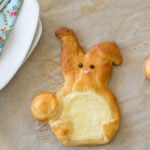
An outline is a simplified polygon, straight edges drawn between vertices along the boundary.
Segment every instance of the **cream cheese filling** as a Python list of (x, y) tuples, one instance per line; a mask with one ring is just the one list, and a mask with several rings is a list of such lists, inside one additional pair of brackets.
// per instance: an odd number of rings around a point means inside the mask
[(74, 141), (83, 140), (100, 140), (104, 139), (104, 136), (101, 129), (101, 124), (108, 121), (112, 119), (111, 111), (107, 102), (105, 98), (99, 95), (89, 91), (85, 91), (87, 92), (73, 92), (66, 96), (63, 101), (64, 101), (64, 107), (61, 116), (61, 118), (66, 118), (70, 120), (72, 124), (73, 129), (70, 136), (70, 140)]

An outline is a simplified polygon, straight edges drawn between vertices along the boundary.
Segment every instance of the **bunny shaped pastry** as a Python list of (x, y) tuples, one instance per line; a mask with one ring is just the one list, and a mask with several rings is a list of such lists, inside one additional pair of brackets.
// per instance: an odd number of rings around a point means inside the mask
[(64, 76), (65, 81), (63, 87), (55, 94), (48, 92), (43, 92), (34, 97), (31, 106), (31, 111), (34, 117), (38, 120), (42, 122), (47, 122), (58, 139), (61, 142), (66, 145), (90, 145), (105, 144), (111, 141), (115, 134), (118, 128), (120, 120), (120, 114), (116, 99), (112, 92), (108, 86), (108, 82), (111, 76), (112, 72), (112, 64), (117, 65), (121, 65), (122, 59), (118, 46), (114, 43), (110, 42), (106, 42), (98, 44), (89, 49), (87, 53), (84, 52), (78, 42), (74, 32), (70, 29), (62, 28), (56, 31), (56, 36), (60, 38), (62, 43), (61, 58), (62, 71)]

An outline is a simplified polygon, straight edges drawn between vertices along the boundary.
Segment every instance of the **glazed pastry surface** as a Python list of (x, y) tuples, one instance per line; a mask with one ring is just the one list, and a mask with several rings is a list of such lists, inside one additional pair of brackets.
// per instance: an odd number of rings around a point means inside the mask
[(108, 86), (108, 82), (111, 76), (112, 72), (112, 65), (120, 65), (122, 61), (120, 51), (116, 43), (110, 42), (105, 42), (97, 44), (91, 48), (85, 53), (79, 44), (75, 34), (71, 29), (66, 28), (62, 28), (56, 31), (56, 36), (61, 39), (61, 65), (62, 71), (65, 81), (63, 87), (55, 94), (48, 92), (44, 92), (40, 93), (34, 97), (31, 106), (31, 111), (34, 117), (35, 118), (40, 121), (49, 123), (50, 126), (59, 141), (66, 145), (92, 145), (105, 144), (111, 141), (113, 137), (114, 137), (119, 126), (120, 118), (120, 114), (118, 106), (116, 99), (114, 95)]
[(150, 58), (147, 58), (147, 59), (145, 63), (144, 70), (145, 75), (149, 80), (150, 78)]

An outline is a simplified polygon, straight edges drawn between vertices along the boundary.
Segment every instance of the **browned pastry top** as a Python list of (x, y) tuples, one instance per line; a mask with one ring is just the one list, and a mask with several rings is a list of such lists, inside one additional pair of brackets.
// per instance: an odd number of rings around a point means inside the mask
[(118, 47), (116, 43), (112, 42), (105, 42), (97, 44), (91, 48), (85, 53), (79, 44), (74, 32), (70, 29), (62, 28), (56, 31), (56, 36), (60, 38), (62, 43), (61, 56), (61, 66), (65, 81), (63, 86), (55, 95), (48, 92), (39, 94), (34, 98), (31, 106), (31, 110), (34, 117), (40, 121), (49, 122), (52, 129), (59, 140), (63, 143), (69, 145), (87, 145), (104, 144), (109, 142), (114, 136), (118, 128), (120, 120), (120, 114), (116, 99), (112, 92), (108, 86), (108, 82), (111, 76), (112, 72), (112, 65), (120, 65), (122, 61), (121, 55)]

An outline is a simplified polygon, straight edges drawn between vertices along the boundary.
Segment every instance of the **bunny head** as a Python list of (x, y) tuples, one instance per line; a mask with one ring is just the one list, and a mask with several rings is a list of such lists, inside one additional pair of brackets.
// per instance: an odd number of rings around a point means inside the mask
[(119, 51), (119, 49), (116, 43), (111, 42), (107, 42), (101, 43), (96, 45), (91, 48), (85, 53), (79, 44), (75, 35), (73, 31), (69, 29), (64, 28), (60, 28), (56, 33), (56, 36), (62, 39), (62, 69), (64, 76), (66, 82), (70, 82), (74, 85), (71, 85), (76, 89), (75, 87), (79, 88), (83, 90), (85, 89), (83, 88), (99, 88), (99, 87), (107, 85), (108, 80), (111, 76), (112, 70), (112, 65), (117, 65), (121, 64), (122, 60), (121, 55)]
[(112, 72), (112, 65), (117, 65), (121, 64), (122, 60), (117, 44), (111, 42), (107, 42), (101, 43), (96, 45), (91, 48), (85, 53), (79, 44), (74, 32), (70, 29), (62, 28), (56, 31), (56, 36), (61, 39), (61, 66), (65, 81), (63, 87), (55, 94), (48, 92), (43, 92), (34, 97), (31, 106), (31, 111), (34, 117), (38, 120), (44, 122), (48, 122), (52, 130), (55, 134), (59, 141), (67, 145), (88, 145), (105, 144), (111, 141), (115, 134), (118, 128), (120, 120), (120, 114), (118, 106), (115, 97), (109, 88), (107, 84), (111, 76)]

